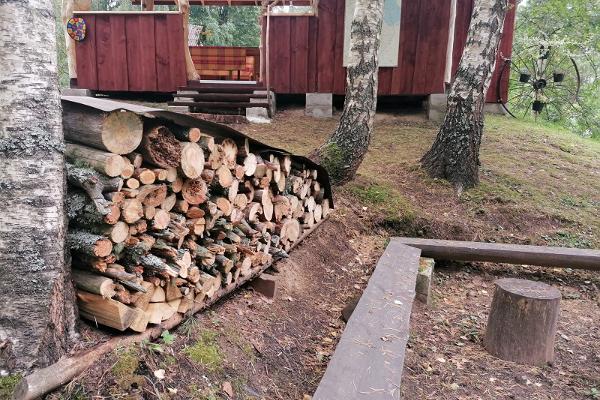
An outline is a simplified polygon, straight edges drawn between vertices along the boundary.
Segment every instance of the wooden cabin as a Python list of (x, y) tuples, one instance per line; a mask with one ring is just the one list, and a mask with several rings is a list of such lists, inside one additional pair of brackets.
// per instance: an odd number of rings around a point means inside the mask
[[(77, 74), (76, 87), (102, 92), (176, 93), (179, 89), (192, 88), (202, 93), (227, 92), (228, 82), (236, 93), (270, 89), (276, 94), (306, 94), (319, 93), (343, 95), (345, 90), (344, 44), (350, 39), (347, 27), (348, 13), (346, 0), (294, 1), (294, 5), (307, 4), (314, 9), (312, 13), (273, 13), (276, 2), (284, 5), (290, 1), (268, 0), (273, 7), (265, 7), (262, 21), (261, 48), (191, 47), (190, 51), (196, 69), (202, 78), (199, 82), (186, 80), (182, 15), (176, 12), (75, 12), (76, 16), (84, 17), (87, 25), (87, 38), (76, 44)], [(381, 49), (382, 64), (379, 74), (379, 96), (425, 96), (443, 94), (458, 65), (466, 39), (474, 0), (386, 0), (399, 6), (397, 30)], [(506, 20), (496, 73), (487, 97), (488, 102), (499, 102), (507, 98), (508, 80), (499, 81), (497, 75), (505, 60), (511, 56), (515, 14), (514, 0)], [(191, 7), (206, 5), (230, 5), (240, 6), (260, 4), (258, 0), (190, 0)], [(174, 4), (168, 0), (155, 0), (155, 4)]]

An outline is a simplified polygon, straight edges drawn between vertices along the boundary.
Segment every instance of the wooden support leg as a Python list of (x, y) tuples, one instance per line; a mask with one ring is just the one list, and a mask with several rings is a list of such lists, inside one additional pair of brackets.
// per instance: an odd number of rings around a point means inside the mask
[(63, 27), (62, 28), (64, 33), (66, 46), (67, 60), (70, 79), (77, 79), (76, 64), (76, 58), (75, 41), (67, 34), (67, 23), (69, 19), (73, 17), (74, 11), (89, 11), (91, 8), (91, 0), (63, 0), (61, 14)]
[(200, 78), (192, 59), (188, 44), (189, 38), (189, 13), (190, 15), (189, 6), (189, 0), (176, 0), (177, 5), (178, 3), (179, 10), (183, 15), (184, 46), (185, 51), (187, 80), (199, 80)]

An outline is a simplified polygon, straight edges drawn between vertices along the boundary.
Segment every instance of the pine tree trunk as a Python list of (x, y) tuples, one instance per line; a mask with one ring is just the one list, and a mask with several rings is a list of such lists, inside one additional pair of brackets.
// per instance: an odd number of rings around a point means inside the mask
[(446, 116), (435, 141), (430, 150), (423, 156), (421, 163), (431, 176), (446, 179), (460, 191), (478, 185), (479, 153), (483, 129), (485, 99), (495, 67), (497, 51), (499, 46), (508, 5), (508, 0), (476, 0), (474, 7), (466, 45), (449, 96)]
[(75, 314), (73, 289), (65, 261), (64, 243), (66, 226), (63, 205), (65, 182), (60, 102), (58, 89), (54, 16), (52, 2), (40, 0), (0, 2), (0, 257), (0, 369), (27, 371), (33, 367), (42, 367), (54, 362), (68, 350), (74, 332)]
[(320, 163), (328, 170), (331, 180), (337, 184), (345, 183), (353, 178), (368, 149), (372, 133), (377, 101), (380, 36), (382, 28), (384, 0), (358, 0), (351, 29), (350, 60), (347, 70), (347, 80), (346, 97), (343, 112), (337, 129), (325, 144), (311, 154), (311, 158)]

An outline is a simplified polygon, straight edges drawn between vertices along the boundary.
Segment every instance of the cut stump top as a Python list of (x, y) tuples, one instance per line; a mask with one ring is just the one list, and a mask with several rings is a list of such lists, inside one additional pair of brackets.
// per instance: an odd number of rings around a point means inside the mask
[(562, 298), (559, 290), (545, 283), (515, 278), (503, 278), (495, 281), (495, 285), (496, 285), (506, 292), (522, 297), (541, 300), (553, 300)]

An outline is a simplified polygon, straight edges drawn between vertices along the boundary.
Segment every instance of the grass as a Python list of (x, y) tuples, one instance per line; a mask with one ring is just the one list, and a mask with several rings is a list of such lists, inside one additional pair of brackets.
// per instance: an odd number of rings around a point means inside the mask
[(218, 332), (210, 330), (204, 330), (199, 333), (199, 338), (193, 345), (186, 347), (183, 351), (193, 362), (204, 367), (208, 370), (212, 372), (218, 371), (222, 369), (223, 361), (223, 356), (220, 348), (217, 342)]
[(11, 398), (13, 392), (19, 382), (22, 378), (22, 376), (18, 374), (12, 375), (0, 377), (0, 399), (7, 399)]

